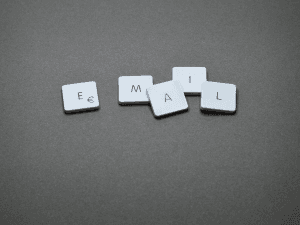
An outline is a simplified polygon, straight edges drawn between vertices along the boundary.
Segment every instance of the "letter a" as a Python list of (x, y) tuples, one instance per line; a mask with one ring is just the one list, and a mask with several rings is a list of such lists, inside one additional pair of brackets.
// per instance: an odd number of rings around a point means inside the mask
[(131, 92), (132, 92), (134, 88), (135, 92), (137, 92), (138, 88), (140, 89), (140, 93), (141, 91), (140, 85), (139, 84), (135, 90), (135, 86), (133, 85), (132, 84), (132, 88)]
[[(167, 100), (171, 100), (172, 102), (172, 100), (166, 92), (165, 97), (165, 103), (166, 101)], [(166, 97), (167, 95), (169, 99), (166, 99)]]

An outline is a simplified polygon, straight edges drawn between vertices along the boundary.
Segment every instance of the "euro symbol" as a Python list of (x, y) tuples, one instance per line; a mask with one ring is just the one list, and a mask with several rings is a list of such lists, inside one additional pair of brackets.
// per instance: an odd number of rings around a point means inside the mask
[(94, 102), (92, 98), (95, 98), (92, 96), (88, 98), (87, 101), (91, 103), (93, 103)]

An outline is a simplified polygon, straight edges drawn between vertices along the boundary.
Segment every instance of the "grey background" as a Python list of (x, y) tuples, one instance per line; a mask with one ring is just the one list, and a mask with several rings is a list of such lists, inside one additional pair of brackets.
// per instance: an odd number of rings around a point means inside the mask
[[(1, 224), (243, 224), (299, 224), (300, 200), (299, 152), (300, 98), (299, 84), (300, 34), (300, 1), (162, 1), (66, 1), (2, 0), (0, 4), (0, 41), (1, 107), (0, 204)], [(189, 112), (159, 120), (154, 118), (149, 106), (119, 106), (117, 100), (118, 76), (150, 74), (154, 77), (154, 84), (170, 80), (172, 69), (176, 66), (206, 66), (208, 73), (208, 80), (235, 84), (239, 90), (237, 114), (232, 116), (203, 115), (200, 111), (199, 97), (187, 97)], [(61, 90), (62, 85), (96, 80), (100, 104), (100, 111), (70, 115), (63, 113)]]

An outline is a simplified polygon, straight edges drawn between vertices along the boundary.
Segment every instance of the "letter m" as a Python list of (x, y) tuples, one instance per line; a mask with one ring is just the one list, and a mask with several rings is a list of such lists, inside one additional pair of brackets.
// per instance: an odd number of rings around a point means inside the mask
[(135, 90), (135, 86), (133, 85), (132, 84), (132, 88), (131, 92), (132, 92), (134, 88), (135, 92), (139, 91), (138, 90), (139, 88), (141, 93), (141, 89), (139, 84)]

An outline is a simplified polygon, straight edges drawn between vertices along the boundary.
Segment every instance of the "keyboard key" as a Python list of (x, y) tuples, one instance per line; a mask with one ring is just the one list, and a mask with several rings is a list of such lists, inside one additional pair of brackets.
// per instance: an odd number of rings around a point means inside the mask
[(118, 97), (118, 101), (120, 105), (133, 104), (149, 104), (149, 100), (146, 94), (146, 89), (152, 86), (153, 86), (153, 77), (150, 75), (142, 75), (140, 76), (123, 76), (119, 77), (118, 82), (119, 89)]
[(96, 82), (92, 81), (88, 82), (78, 83), (73, 84), (63, 85), (62, 88), (62, 93), (64, 108), (65, 113), (70, 113), (82, 111), (87, 111), (92, 110), (99, 109), (99, 103), (97, 91)]
[(188, 109), (188, 105), (185, 97), (183, 92), (183, 88), (179, 81), (175, 80), (176, 81), (169, 81), (154, 85), (151, 87), (147, 89), (147, 94), (149, 99), (151, 103), (152, 109), (155, 116), (156, 117), (164, 116), (170, 114)]
[(202, 84), (202, 91), (200, 101), (200, 107), (202, 110), (230, 112), (235, 112), (236, 110), (236, 86), (233, 84), (214, 82), (207, 81)]
[(172, 72), (172, 79), (174, 80), (178, 80), (182, 83), (181, 84), (183, 87), (185, 95), (200, 95), (201, 91), (201, 86), (203, 82), (207, 81), (207, 77), (206, 68), (204, 67), (173, 67)]

